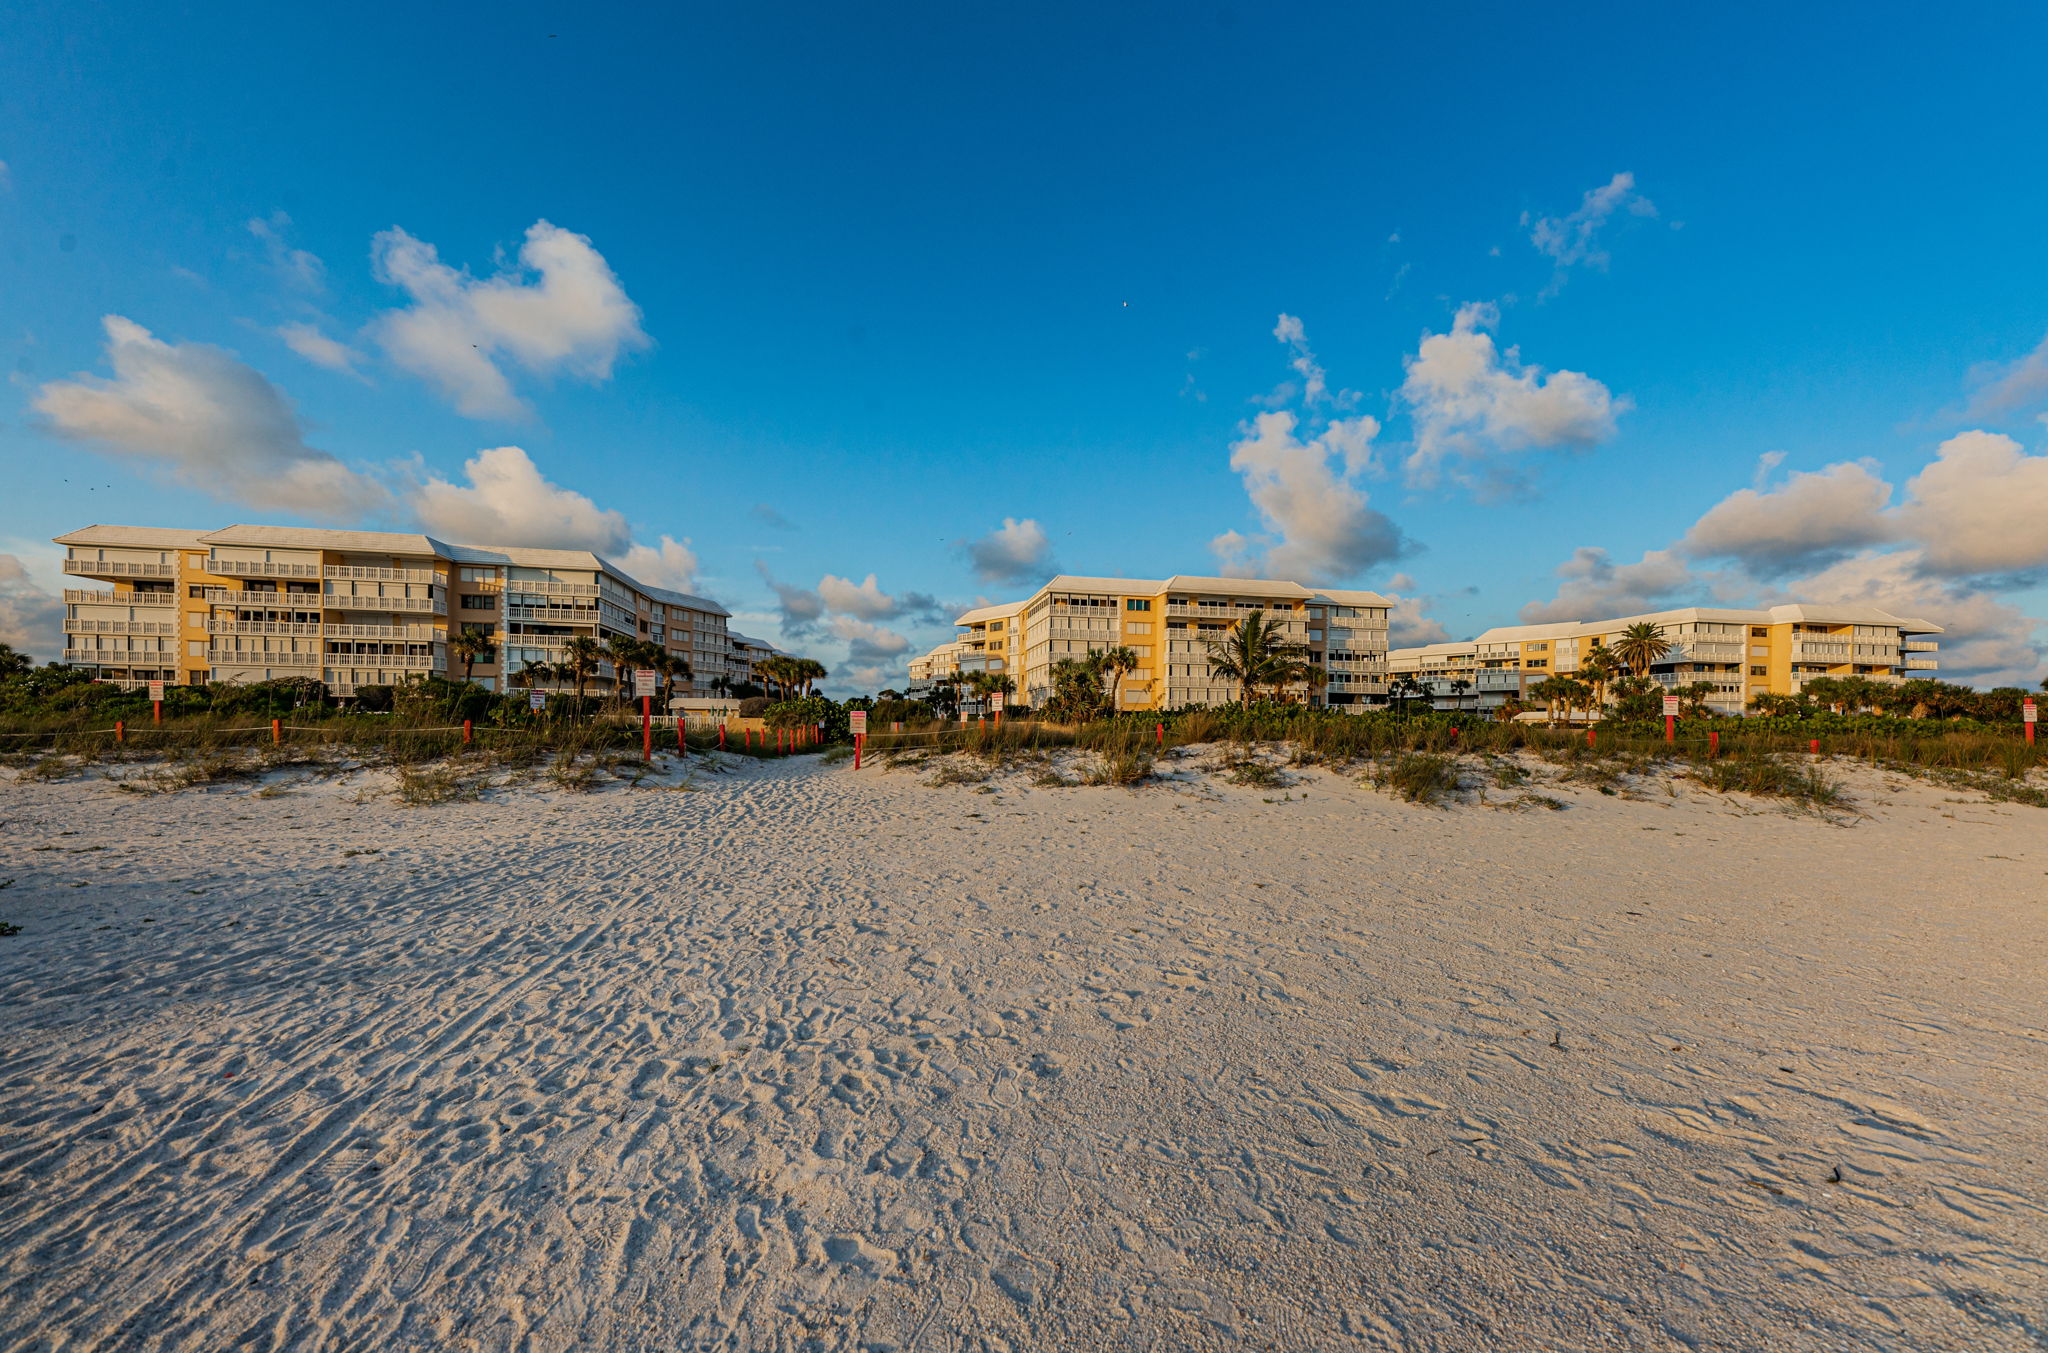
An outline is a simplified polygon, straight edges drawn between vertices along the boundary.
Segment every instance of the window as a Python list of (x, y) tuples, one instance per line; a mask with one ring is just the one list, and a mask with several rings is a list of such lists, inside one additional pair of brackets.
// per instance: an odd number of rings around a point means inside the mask
[(1767, 676), (1767, 667), (1759, 665), (1752, 665), (1749, 670), (1749, 675), (1754, 676)]
[(1750, 630), (1750, 634), (1752, 638), (1768, 638), (1768, 627), (1754, 626)]
[(1127, 622), (1124, 628), (1128, 634), (1150, 634), (1152, 630), (1151, 622)]
[(495, 633), (494, 626), (488, 623), (468, 622), (462, 622), (462, 632), (480, 634), (486, 637), (493, 637)]
[(188, 586), (188, 598), (201, 600), (205, 600), (205, 587), (197, 585)]
[(1125, 611), (1136, 612), (1147, 612), (1151, 610), (1152, 603), (1150, 599), (1128, 598), (1125, 602)]
[(467, 610), (496, 610), (498, 605), (498, 598), (492, 595), (482, 594), (464, 594), (461, 599), (461, 608)]

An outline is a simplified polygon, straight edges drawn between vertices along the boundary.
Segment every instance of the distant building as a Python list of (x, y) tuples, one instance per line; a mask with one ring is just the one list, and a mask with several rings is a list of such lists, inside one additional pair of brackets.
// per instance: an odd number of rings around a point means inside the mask
[(1120, 706), (1129, 710), (1232, 703), (1239, 698), (1239, 688), (1210, 674), (1207, 642), (1220, 638), (1248, 614), (1262, 611), (1285, 641), (1300, 646), (1327, 674), (1326, 683), (1296, 686), (1294, 697), (1312, 705), (1359, 709), (1385, 704), (1389, 599), (1369, 591), (1313, 588), (1293, 582), (1178, 575), (1163, 579), (1096, 578), (1060, 575), (1023, 600), (970, 610), (956, 618), (957, 638), (911, 662), (912, 691), (949, 673), (995, 672), (1012, 677), (1020, 700), (1036, 707), (1051, 696), (1053, 664), (1101, 650), (1127, 646), (1139, 661), (1120, 683)]
[[(444, 543), (427, 535), (245, 525), (212, 532), (96, 525), (55, 538), (67, 548), (64, 573), (109, 581), (110, 590), (66, 590), (64, 661), (106, 680), (130, 683), (157, 679), (187, 685), (303, 677), (320, 678), (334, 696), (349, 697), (359, 686), (392, 684), (420, 674), (451, 675), (447, 639), (467, 629), (487, 633), (496, 647), (473, 667), (475, 680), (495, 690), (532, 663), (559, 663), (570, 638), (624, 636), (659, 644), (691, 667), (677, 694), (707, 695), (717, 679), (735, 679), (725, 608), (706, 598), (645, 585), (590, 551)], [(592, 682), (600, 690), (619, 678), (604, 662)]]
[(1863, 606), (1782, 605), (1765, 609), (1685, 608), (1591, 622), (1564, 622), (1491, 629), (1470, 641), (1393, 649), (1387, 657), (1390, 681), (1412, 678), (1424, 686), (1435, 708), (1495, 711), (1510, 698), (1534, 705), (1529, 688), (1553, 675), (1572, 676), (1595, 648), (1614, 646), (1629, 625), (1647, 622), (1658, 626), (1671, 648), (1649, 671), (1651, 679), (1670, 688), (1709, 681), (1715, 688), (1706, 703), (1719, 714), (1741, 714), (1758, 694), (1794, 694), (1812, 678), (1858, 676), (1891, 683), (1935, 674), (1940, 626)]

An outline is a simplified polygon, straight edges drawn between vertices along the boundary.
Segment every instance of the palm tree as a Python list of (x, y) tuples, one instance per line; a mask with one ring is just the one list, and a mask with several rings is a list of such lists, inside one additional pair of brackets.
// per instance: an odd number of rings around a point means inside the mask
[(1306, 648), (1282, 641), (1262, 611), (1253, 611), (1240, 620), (1225, 637), (1206, 641), (1210, 674), (1238, 683), (1241, 705), (1250, 706), (1259, 687), (1272, 684), (1277, 670), (1304, 659)]
[(1671, 651), (1672, 645), (1664, 638), (1661, 627), (1652, 622), (1644, 621), (1627, 626), (1613, 648), (1614, 656), (1639, 676), (1647, 675), (1651, 666)]
[(631, 636), (612, 634), (604, 639), (602, 658), (612, 665), (614, 682), (613, 695), (622, 704), (630, 691), (629, 672), (642, 661), (645, 655), (642, 641)]
[(822, 663), (810, 658), (795, 658), (794, 663), (794, 676), (800, 687), (800, 694), (806, 698), (811, 694), (815, 682), (829, 676), (830, 672)]
[(33, 661), (31, 656), (16, 650), (8, 644), (0, 643), (0, 678), (22, 675), (32, 669)]
[(463, 662), (464, 682), (472, 681), (474, 664), (479, 660), (487, 660), (495, 646), (489, 633), (480, 629), (466, 629), (447, 640), (447, 654)]
[(755, 663), (754, 672), (757, 677), (780, 692), (784, 699), (793, 695), (798, 678), (797, 660), (783, 655), (775, 655)]
[(1459, 708), (1463, 709), (1463, 700), (1466, 695), (1473, 687), (1474, 682), (1461, 677), (1452, 679), (1448, 684), (1458, 704)]
[(662, 679), (662, 708), (666, 710), (674, 698), (674, 687), (677, 681), (688, 682), (693, 679), (693, 671), (686, 658), (659, 645), (650, 644), (650, 664)]
[(1607, 686), (1620, 670), (1614, 658), (1604, 646), (1595, 643), (1592, 650), (1580, 664), (1579, 671), (1581, 678), (1591, 683), (1596, 700), (1602, 707), (1606, 704)]
[(1100, 669), (1109, 676), (1109, 702), (1112, 713), (1120, 707), (1120, 692), (1121, 682), (1125, 675), (1137, 668), (1139, 660), (1134, 650), (1127, 646), (1118, 646), (1090, 656), (1099, 658)]
[(1570, 686), (1578, 685), (1556, 676), (1550, 676), (1529, 687), (1527, 695), (1545, 702), (1547, 721), (1553, 725), (1557, 722), (1557, 706), (1571, 695)]
[(569, 638), (563, 648), (564, 660), (556, 670), (566, 674), (573, 683), (575, 693), (579, 701), (583, 698), (587, 681), (595, 672), (604, 655), (604, 649), (590, 636), (579, 635)]

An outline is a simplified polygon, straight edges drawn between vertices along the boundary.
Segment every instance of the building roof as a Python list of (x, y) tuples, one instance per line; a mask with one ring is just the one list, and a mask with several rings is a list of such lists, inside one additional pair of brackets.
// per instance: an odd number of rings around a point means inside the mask
[(1788, 604), (1759, 609), (1698, 607), (1680, 608), (1593, 621), (1564, 621), (1545, 624), (1497, 627), (1480, 633), (1475, 642), (1483, 644), (1549, 640), (1608, 634), (1632, 624), (1647, 622), (1662, 625), (1690, 623), (1772, 624), (1807, 623), (1895, 627), (1906, 633), (1943, 633), (1942, 628), (1922, 619), (1900, 617), (1872, 606), (1856, 604)]
[(1454, 657), (1475, 655), (1477, 646), (1476, 641), (1452, 641), (1418, 646), (1390, 649), (1388, 655), (1390, 661), (1397, 658), (1410, 659), (1425, 659), (1433, 657)]
[(989, 620), (1007, 618), (1020, 612), (1026, 604), (1025, 599), (1013, 602), (980, 607), (963, 613), (955, 618), (955, 624), (970, 624), (983, 622)]
[(204, 531), (171, 528), (92, 525), (54, 538), (56, 543), (71, 545), (118, 546), (161, 549), (196, 548), (204, 543)]
[(400, 555), (449, 555), (450, 547), (422, 533), (397, 533), (248, 524), (237, 524), (202, 535), (203, 543), (248, 546), (270, 546), (304, 549), (326, 549)]
[(1364, 607), (1392, 607), (1392, 599), (1373, 591), (1324, 588), (1319, 588), (1317, 594), (1338, 605)]

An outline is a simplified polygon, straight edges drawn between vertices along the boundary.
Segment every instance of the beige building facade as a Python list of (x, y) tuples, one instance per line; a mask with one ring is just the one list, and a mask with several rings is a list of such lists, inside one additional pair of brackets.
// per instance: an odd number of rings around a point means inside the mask
[(953, 673), (987, 672), (1010, 676), (1021, 702), (1037, 707), (1052, 695), (1052, 671), (1057, 662), (1119, 647), (1131, 649), (1138, 663), (1120, 682), (1120, 704), (1126, 710), (1166, 710), (1190, 705), (1234, 703), (1238, 688), (1211, 675), (1208, 663), (1208, 642), (1222, 638), (1248, 614), (1262, 612), (1284, 640), (1302, 647), (1327, 676), (1325, 683), (1298, 686), (1292, 695), (1310, 704), (1357, 710), (1385, 704), (1389, 599), (1369, 591), (1312, 588), (1293, 582), (1181, 575), (1160, 579), (1107, 578), (1060, 575), (1023, 600), (970, 610), (956, 618), (957, 637), (912, 662), (912, 688)]
[[(448, 657), (448, 639), (468, 629), (484, 632), (495, 647), (470, 673), (486, 687), (498, 688), (531, 663), (559, 663), (570, 638), (622, 636), (655, 643), (689, 664), (691, 676), (677, 694), (709, 694), (737, 670), (724, 607), (705, 598), (642, 584), (596, 554), (580, 551), (446, 543), (425, 535), (242, 525), (211, 532), (96, 525), (55, 538), (67, 551), (62, 571), (106, 586), (65, 590), (65, 661), (110, 681), (189, 684), (317, 677), (337, 697), (421, 675), (463, 676), (463, 664)], [(595, 677), (600, 690), (619, 678), (606, 662)]]
[(1792, 604), (1760, 609), (1684, 608), (1590, 622), (1568, 622), (1495, 628), (1470, 641), (1393, 649), (1388, 656), (1389, 679), (1412, 678), (1423, 685), (1436, 708), (1493, 711), (1510, 699), (1533, 704), (1527, 690), (1552, 675), (1574, 676), (1591, 652), (1616, 645), (1629, 625), (1655, 624), (1671, 649), (1650, 669), (1651, 680), (1673, 688), (1705, 682), (1715, 686), (1706, 703), (1718, 714), (1740, 715), (1759, 694), (1795, 694), (1815, 676), (1856, 676), (1889, 683), (1936, 674), (1941, 627), (1921, 618), (1902, 617), (1868, 606)]

